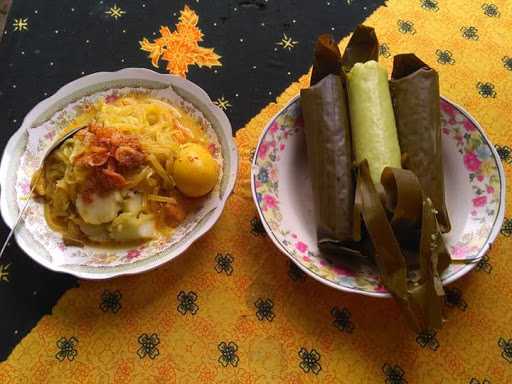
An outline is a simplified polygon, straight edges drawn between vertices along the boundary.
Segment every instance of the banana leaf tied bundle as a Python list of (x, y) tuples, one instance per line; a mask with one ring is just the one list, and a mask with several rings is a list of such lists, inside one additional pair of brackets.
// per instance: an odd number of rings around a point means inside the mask
[(443, 320), (441, 305), (444, 292), (440, 275), (448, 266), (451, 260), (441, 234), (450, 231), (450, 223), (445, 202), (442, 161), (439, 82), (437, 73), (412, 54), (395, 56), (392, 79), (388, 80), (386, 69), (378, 64), (378, 40), (372, 27), (358, 26), (342, 55), (331, 35), (320, 35), (315, 47), (315, 56), (310, 87), (301, 91), (300, 101), (302, 110), (309, 168), (313, 189), (318, 245), (321, 252), (345, 257), (356, 256), (371, 260), (379, 270), (383, 284), (396, 300), (412, 328), (417, 331), (441, 328)]

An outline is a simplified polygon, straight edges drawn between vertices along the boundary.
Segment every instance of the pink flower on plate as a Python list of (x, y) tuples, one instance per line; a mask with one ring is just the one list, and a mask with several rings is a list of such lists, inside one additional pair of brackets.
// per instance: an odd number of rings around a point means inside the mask
[(341, 266), (335, 266), (333, 269), (336, 274), (340, 276), (353, 276), (354, 274), (353, 272)]
[(464, 163), (466, 167), (469, 171), (474, 172), (478, 170), (480, 168), (481, 162), (473, 152), (469, 152), (464, 155)]
[(268, 142), (262, 142), (259, 148), (258, 153), (259, 158), (261, 159), (265, 158), (266, 155), (269, 149), (269, 145)]
[(295, 245), (296, 249), (302, 253), (305, 253), (308, 249), (308, 245), (301, 241), (298, 241)]
[(303, 260), (307, 262), (310, 262), (311, 260), (311, 258), (307, 256), (303, 256)]
[(279, 147), (279, 148), (282, 152), (285, 148), (285, 144), (281, 143)]
[(384, 287), (385, 286), (379, 283), (379, 285), (375, 287), (375, 291), (378, 292), (387, 292), (387, 289)]
[(270, 133), (274, 134), (275, 133), (279, 130), (279, 126), (275, 120), (271, 125), (269, 129)]
[(480, 207), (485, 206), (485, 205), (487, 202), (487, 196), (484, 195), (482, 196), (477, 197), (472, 200), (475, 207)]
[(450, 115), (452, 115), (454, 111), (454, 108), (450, 104), (446, 102), (442, 102), (441, 105), (441, 107), (442, 111)]
[(55, 131), (51, 131), (47, 133), (44, 135), (44, 139), (45, 138), (50, 140), (53, 139), (55, 135)]
[(263, 196), (263, 199), (266, 207), (272, 209), (277, 207), (277, 203), (278, 203), (277, 199), (274, 196), (267, 194)]
[(443, 128), (442, 130), (445, 135), (449, 135), (450, 134), (450, 130), (447, 128)]
[(120, 97), (116, 94), (114, 93), (111, 95), (109, 95), (105, 97), (105, 102), (107, 103), (111, 103), (118, 99)]
[(26, 182), (23, 182), (21, 185), (21, 189), (23, 194), (26, 195), (30, 193), (30, 183)]
[(464, 120), (463, 124), (466, 131), (471, 132), (476, 130), (476, 126), (469, 120), (465, 119), (467, 120)]
[(495, 190), (492, 186), (488, 185), (486, 189), (487, 193), (492, 194), (496, 191)]
[(470, 250), (468, 246), (462, 245), (457, 246), (457, 245), (451, 247), (451, 255), (455, 258), (463, 258), (467, 255)]
[(484, 176), (480, 174), (477, 176), (477, 180), (480, 182), (484, 180)]
[(126, 257), (129, 260), (135, 259), (135, 258), (139, 257), (141, 253), (140, 250), (136, 249), (135, 249), (128, 251)]

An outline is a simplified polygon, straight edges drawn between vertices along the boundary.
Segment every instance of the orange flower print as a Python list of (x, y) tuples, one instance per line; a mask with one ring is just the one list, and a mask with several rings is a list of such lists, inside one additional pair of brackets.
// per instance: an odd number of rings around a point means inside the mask
[(186, 5), (180, 13), (179, 21), (176, 25), (176, 30), (172, 32), (166, 25), (160, 28), (160, 37), (151, 42), (146, 38), (139, 42), (141, 50), (148, 52), (153, 66), (158, 68), (160, 59), (167, 62), (166, 70), (170, 73), (185, 77), (188, 72), (188, 67), (193, 64), (206, 67), (221, 66), (220, 56), (216, 54), (212, 48), (205, 48), (198, 45), (203, 39), (203, 34), (197, 26), (199, 19), (198, 15)]

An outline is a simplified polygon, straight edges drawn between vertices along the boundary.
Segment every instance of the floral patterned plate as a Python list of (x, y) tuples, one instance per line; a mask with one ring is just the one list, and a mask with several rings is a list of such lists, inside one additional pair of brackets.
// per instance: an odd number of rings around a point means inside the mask
[[(253, 197), (263, 224), (269, 236), (278, 248), (292, 259), (302, 270), (321, 282), (338, 289), (378, 297), (390, 297), (381, 283), (377, 271), (369, 266), (349, 268), (330, 258), (321, 255), (317, 248), (311, 184), (308, 173), (303, 124), (298, 96), (272, 119), (262, 134), (253, 160), (251, 181)], [(496, 151), (477, 122), (459, 106), (443, 98), (441, 102), (443, 142), (444, 172), (447, 205), (452, 224), (452, 231), (444, 236), (454, 262), (442, 275), (443, 282), (447, 284), (454, 281), (470, 271), (487, 251), (499, 232), (504, 217), (505, 199), (505, 178), (501, 162)]]
[(42, 205), (32, 200), (26, 212), (24, 224), (17, 227), (16, 239), (21, 248), (36, 261), (51, 270), (69, 273), (82, 278), (103, 279), (125, 274), (135, 274), (154, 268), (178, 256), (215, 224), (222, 212), (226, 201), (234, 186), (238, 165), (238, 154), (232, 135), (231, 126), (225, 114), (214, 104), (203, 90), (191, 82), (180, 77), (157, 73), (150, 70), (138, 68), (129, 68), (114, 72), (102, 72), (89, 75), (76, 80), (59, 89), (56, 93), (33, 108), (25, 118), (22, 125), (9, 141), (4, 151), (0, 167), (1, 200), (1, 214), (5, 222), (12, 227), (29, 190), (29, 181), (34, 169), (39, 166), (41, 155), (52, 141), (53, 136), (85, 105), (94, 101), (96, 97), (116, 97), (125, 92), (143, 92), (178, 105), (198, 118), (208, 135), (215, 139), (216, 159), (222, 162), (222, 173), (211, 204), (206, 203), (199, 215), (195, 214), (169, 238), (155, 240), (136, 247), (110, 249), (88, 246), (77, 248), (64, 245), (59, 235), (51, 231), (42, 217)]

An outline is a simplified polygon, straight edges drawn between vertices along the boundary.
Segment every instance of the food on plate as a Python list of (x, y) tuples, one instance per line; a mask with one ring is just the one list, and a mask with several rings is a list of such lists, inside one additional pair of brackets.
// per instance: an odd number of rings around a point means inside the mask
[(191, 197), (198, 197), (204, 195), (213, 189), (217, 182), (218, 178), (218, 164), (215, 160), (210, 152), (202, 145), (195, 143), (190, 143), (181, 146), (173, 165), (173, 176), (175, 180), (177, 188), (185, 195)]
[(390, 86), (397, 123), (398, 135), (401, 150), (405, 158), (406, 167), (416, 174), (425, 193), (430, 197), (435, 208), (438, 212), (438, 219), (443, 232), (450, 232), (450, 223), (445, 202), (441, 132), (439, 79), (436, 71), (432, 69), (413, 54), (402, 54), (394, 57), (393, 71)]
[[(324, 34), (318, 39), (310, 87), (301, 91), (301, 104), (310, 174), (312, 181), (319, 250), (328, 254), (335, 254), (345, 260), (351, 254), (363, 256), (377, 267), (383, 284), (396, 300), (413, 329), (417, 331), (440, 328), (443, 320), (441, 305), (444, 292), (440, 276), (451, 261), (441, 233), (448, 231), (450, 227), (444, 199), (439, 103), (440, 99), (437, 73), (414, 56), (397, 56), (390, 88), (387, 72), (378, 62), (378, 42), (373, 28), (358, 26), (342, 56), (332, 39)], [(324, 246), (327, 238), (330, 242), (328, 247)]]
[(380, 180), (380, 176), (384, 167), (401, 167), (401, 156), (388, 82), (387, 70), (374, 60), (363, 63), (356, 63), (347, 75), (348, 95), (354, 154), (355, 161), (359, 163), (365, 159), (368, 160), (372, 180), (377, 184)]
[(206, 197), (217, 185), (222, 164), (213, 154), (214, 145), (197, 119), (186, 111), (167, 102), (143, 93), (134, 92), (118, 97), (106, 97), (88, 106), (64, 129), (64, 133), (83, 124), (87, 126), (68, 139), (47, 158), (38, 172), (42, 172), (34, 193), (43, 200), (46, 221), (51, 228), (61, 233), (64, 240), (74, 244), (93, 243), (107, 244), (112, 243), (141, 242), (170, 234), (191, 214), (197, 211)]
[(353, 226), (351, 220), (353, 209), (352, 159), (351, 152), (348, 113), (346, 106), (344, 89), (339, 75), (329, 74), (310, 87), (301, 92), (301, 106), (305, 124), (305, 133), (308, 143), (307, 147), (310, 171), (314, 193), (318, 243), (322, 249), (342, 244), (353, 239)]

